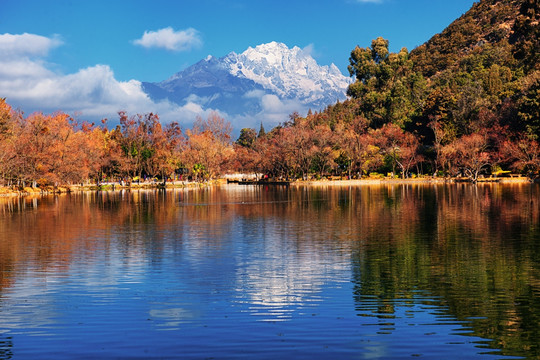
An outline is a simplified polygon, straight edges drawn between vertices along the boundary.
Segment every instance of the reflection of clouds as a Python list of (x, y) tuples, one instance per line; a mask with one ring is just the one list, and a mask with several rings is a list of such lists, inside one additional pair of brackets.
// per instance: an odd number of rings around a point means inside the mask
[(246, 304), (250, 313), (266, 321), (274, 321), (291, 319), (295, 310), (316, 305), (324, 300), (320, 294), (325, 283), (331, 279), (335, 280), (340, 274), (348, 271), (350, 264), (339, 253), (320, 247), (306, 239), (305, 247), (312, 247), (311, 250), (305, 251), (296, 247), (300, 244), (281, 241), (277, 234), (270, 234), (271, 239), (261, 239), (262, 245), (257, 245), (250, 251), (253, 255), (237, 272), (237, 301)]
[[(150, 309), (149, 314), (151, 320), (156, 322), (156, 326), (165, 330), (175, 330), (179, 328), (181, 324), (185, 323), (190, 320), (196, 318), (196, 314), (186, 309), (179, 307), (171, 307), (169, 308), (158, 308)], [(172, 305), (171, 303), (166, 305)]]
[(273, 320), (292, 318), (291, 312), (294, 310), (289, 307), (303, 307), (307, 302), (307, 298), (311, 298), (312, 302), (319, 298), (315, 294), (319, 292), (323, 282), (313, 279), (313, 275), (305, 271), (294, 271), (292, 267), (288, 268), (282, 264), (276, 264), (273, 262), (265, 262), (267, 263), (254, 265), (247, 267), (244, 272), (239, 274), (239, 282), (238, 291), (245, 292), (244, 297), (248, 298), (249, 313)]
[(9, 332), (16, 334), (18, 330), (23, 331), (20, 324), (24, 324), (24, 332), (29, 334), (42, 335), (47, 334), (50, 327), (59, 315), (61, 310), (57, 309), (52, 298), (46, 295), (55, 292), (60, 281), (57, 275), (51, 274), (44, 274), (42, 278), (30, 277), (21, 279), (14, 287), (10, 288), (8, 292), (3, 294), (0, 300), (2, 316), (0, 316), (0, 328), (6, 329)]
[[(135, 245), (141, 242), (142, 234), (130, 238), (132, 246), (127, 246), (121, 237), (96, 231), (95, 233), (87, 232), (85, 238), (76, 233), (75, 239), (100, 243), (90, 248), (78, 248), (70, 254), (73, 258), (67, 263), (63, 256), (54, 256), (53, 259), (40, 264), (31, 256), (26, 256), (30, 264), (27, 270), (18, 265), (14, 271), (15, 282), (1, 292), (0, 303), (0, 327), (13, 334), (48, 335), (58, 334), (58, 327), (69, 327), (80, 319), (93, 312), (81, 310), (99, 307), (101, 311), (115, 313), (123, 294), (146, 281), (148, 265), (150, 260), (143, 247)], [(51, 244), (50, 247), (57, 251), (64, 250)]]

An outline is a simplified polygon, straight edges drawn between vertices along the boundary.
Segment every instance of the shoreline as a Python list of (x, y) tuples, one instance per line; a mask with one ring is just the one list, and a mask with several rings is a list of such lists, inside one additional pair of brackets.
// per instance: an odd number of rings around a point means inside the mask
[[(114, 191), (127, 190), (156, 189), (174, 189), (197, 188), (219, 185), (227, 185), (226, 179), (220, 179), (207, 182), (178, 182), (168, 183), (165, 187), (161, 184), (151, 183), (132, 184), (131, 186), (122, 186), (118, 184), (107, 183), (102, 185), (78, 185), (60, 186), (56, 188), (49, 187), (44, 189), (27, 187), (21, 190), (16, 190), (6, 187), (0, 187), (0, 197), (20, 197), (36, 195), (51, 195), (82, 192)], [(366, 178), (368, 179), (334, 180), (298, 180), (287, 183), (287, 186), (361, 186), (380, 185), (435, 184), (473, 184), (470, 180), (466, 179), (448, 178), (426, 178), (404, 179), (391, 179), (387, 178), (375, 179)], [(533, 181), (526, 177), (518, 176), (520, 177), (488, 178), (478, 179), (477, 184), (522, 184), (539, 182), (536, 180)], [(276, 186), (271, 183), (266, 186)], [(259, 186), (264, 184), (252, 184)]]
[(0, 186), (0, 197), (19, 197), (39, 195), (54, 195), (71, 193), (109, 191), (134, 190), (159, 189), (174, 189), (195, 188), (199, 188), (216, 185), (222, 182), (221, 180), (215, 180), (208, 182), (195, 182), (179, 181), (167, 183), (165, 187), (159, 183), (148, 183), (132, 184), (129, 186), (123, 186), (118, 183), (105, 183), (101, 185), (67, 185), (55, 187), (47, 187), (43, 189), (39, 188), (26, 187), (20, 190), (14, 190), (13, 188), (3, 187)]
[[(336, 180), (319, 180), (295, 181), (290, 183), (291, 186), (305, 185), (314, 186), (326, 185), (331, 186), (355, 186), (393, 184), (397, 185), (416, 184), (473, 184), (473, 182), (467, 179), (447, 178), (435, 178), (395, 179), (386, 178), (376, 179), (371, 179)], [(478, 179), (477, 184), (520, 184), (536, 182), (538, 181), (531, 181), (528, 177), (521, 177), (503, 178), (488, 178)]]

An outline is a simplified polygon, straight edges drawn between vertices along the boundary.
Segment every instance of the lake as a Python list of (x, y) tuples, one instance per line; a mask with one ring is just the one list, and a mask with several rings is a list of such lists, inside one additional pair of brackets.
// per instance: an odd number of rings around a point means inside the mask
[(425, 359), (499, 359), (540, 358), (540, 186), (528, 184), (383, 185), (350, 187), (273, 187), (230, 185), (196, 189), (100, 192), (24, 198), (0, 198), (0, 359)]

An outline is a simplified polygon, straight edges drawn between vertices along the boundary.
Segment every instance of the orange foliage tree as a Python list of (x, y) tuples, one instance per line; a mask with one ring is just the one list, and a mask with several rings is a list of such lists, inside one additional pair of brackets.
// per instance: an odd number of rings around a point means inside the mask
[(406, 132), (398, 126), (393, 124), (385, 124), (383, 127), (372, 132), (375, 139), (383, 154), (389, 158), (392, 164), (392, 174), (395, 174), (396, 165), (400, 166), (402, 178), (405, 178), (411, 167), (417, 164), (422, 159), (418, 153), (419, 143), (417, 139), (413, 134)]
[(187, 140), (186, 149), (182, 155), (182, 159), (185, 167), (189, 170), (196, 180), (207, 180), (215, 177), (219, 174), (221, 174), (229, 160), (233, 155), (233, 148), (231, 138), (232, 126), (216, 112), (213, 112), (205, 119), (198, 117), (192, 130), (186, 130)]

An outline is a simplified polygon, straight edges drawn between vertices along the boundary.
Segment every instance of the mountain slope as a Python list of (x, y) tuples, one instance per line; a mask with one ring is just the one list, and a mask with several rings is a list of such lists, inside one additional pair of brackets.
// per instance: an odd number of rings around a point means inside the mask
[(411, 56), (416, 68), (421, 69), (425, 77), (430, 77), (439, 72), (458, 65), (467, 56), (475, 52), (481, 52), (486, 45), (499, 48), (499, 52), (504, 51), (512, 54), (517, 66), (521, 66), (528, 70), (538, 66), (540, 51), (540, 27), (538, 26), (540, 18), (540, 6), (538, 0), (484, 0), (474, 4), (470, 10), (456, 20), (440, 33), (435, 35), (428, 41), (411, 52)]
[(192, 102), (207, 108), (219, 109), (229, 114), (255, 115), (265, 109), (264, 97), (275, 96), (281, 101), (288, 101), (298, 105), (298, 111), (308, 108), (320, 109), (339, 100), (345, 99), (345, 93), (349, 82), (348, 78), (342, 75), (335, 65), (320, 67), (308, 53), (297, 47), (290, 49), (284, 44), (272, 42), (248, 49), (241, 54), (231, 53), (221, 58), (216, 58), (211, 56), (159, 83), (143, 83), (143, 89), (154, 100), (166, 99), (181, 105)]
[(143, 90), (155, 100), (167, 99), (172, 102), (182, 105), (189, 102), (195, 103), (208, 108), (219, 109), (228, 113), (255, 112), (259, 111), (259, 105), (256, 99), (245, 95), (252, 91), (258, 90), (263, 91), (263, 87), (252, 80), (242, 77), (238, 77), (231, 74), (225, 63), (220, 59), (209, 57), (159, 83), (143, 83)]

